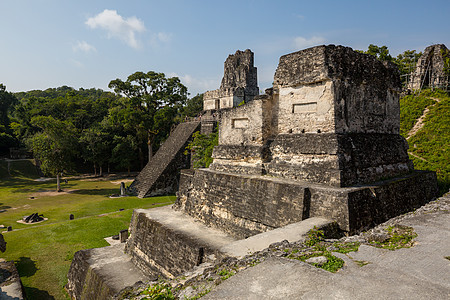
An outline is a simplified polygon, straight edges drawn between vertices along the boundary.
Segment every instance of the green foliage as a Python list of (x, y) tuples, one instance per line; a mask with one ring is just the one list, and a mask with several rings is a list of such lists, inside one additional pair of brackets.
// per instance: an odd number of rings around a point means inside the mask
[(336, 249), (335, 252), (344, 253), (355, 252), (359, 250), (360, 243), (358, 242), (337, 242), (333, 243), (333, 245)]
[(395, 58), (394, 57), (393, 61), (397, 66), (399, 70), (401, 76), (402, 84), (405, 85), (407, 84), (408, 77), (411, 73), (415, 71), (416, 65), (418, 60), (422, 54), (422, 52), (416, 53), (416, 51), (414, 50), (406, 50)]
[[(405, 97), (400, 100), (401, 117), (401, 133), (404, 137), (423, 112), (426, 106), (430, 109), (425, 118), (423, 127), (415, 134), (408, 139), (410, 158), (413, 162), (416, 169), (436, 171), (440, 190), (440, 194), (447, 192), (450, 187), (450, 149), (450, 98), (447, 93), (440, 90), (423, 90), (420, 96), (409, 96)], [(433, 100), (438, 99), (439, 101)]]
[(75, 128), (70, 122), (57, 120), (50, 116), (37, 116), (32, 119), (31, 122), (36, 127), (41, 128), (42, 131), (35, 134), (29, 141), (29, 146), (32, 150), (36, 158), (38, 158), (41, 163), (41, 168), (44, 173), (53, 176), (64, 171), (70, 171), (72, 168), (72, 157), (74, 156), (76, 147)]
[(408, 248), (413, 247), (414, 243), (413, 239), (417, 236), (412, 227), (400, 225), (396, 225), (392, 226), (387, 226), (386, 230), (390, 236), (386, 241), (382, 242), (372, 241), (368, 241), (373, 245), (377, 247), (392, 250), (396, 250), (402, 248)]
[(191, 150), (193, 163), (194, 168), (207, 168), (213, 161), (212, 157), (212, 153), (214, 148), (214, 146), (218, 145), (218, 134), (217, 132), (207, 135), (203, 135), (198, 131), (193, 134), (193, 138), (192, 142), (190, 142), (186, 148), (185, 154), (188, 154), (187, 150)]
[(235, 271), (234, 273), (233, 271), (226, 268), (223, 269), (217, 274), (222, 277), (220, 278), (223, 280), (225, 280), (229, 278), (234, 275), (235, 275)]
[(198, 114), (202, 112), (203, 108), (203, 94), (197, 94), (197, 95), (188, 100), (187, 100), (186, 104), (187, 105), (182, 108), (181, 112), (181, 116), (179, 121), (183, 121), (186, 117), (191, 118), (198, 116)]
[(141, 295), (147, 296), (141, 299), (158, 300), (171, 300), (175, 299), (174, 294), (173, 296), (172, 288), (169, 284), (163, 283), (158, 283), (150, 286), (141, 293)]
[[(178, 77), (166, 78), (164, 73), (158, 73), (150, 71), (146, 73), (142, 72), (136, 72), (128, 76), (126, 82), (119, 79), (112, 80), (109, 84), (108, 87), (114, 90), (118, 95), (123, 96), (115, 108), (110, 110), (109, 115), (113, 123), (122, 125), (127, 131), (133, 131), (139, 145), (140, 144), (146, 143), (149, 151), (149, 159), (151, 158), (153, 149), (153, 144), (157, 135), (162, 128), (155, 118), (160, 110), (167, 108), (179, 108), (185, 104), (187, 99), (187, 88), (180, 81)], [(174, 117), (174, 113), (169, 114), (162, 114), (165, 123), (169, 123), (168, 127), (170, 130)]]
[(375, 45), (371, 44), (368, 46), (368, 50), (363, 52), (363, 53), (375, 56), (378, 60), (383, 61), (392, 61), (393, 59), (391, 55), (389, 53), (388, 47), (386, 46), (380, 46), (382, 47)]
[(13, 132), (10, 126), (11, 121), (10, 116), (14, 106), (17, 102), (16, 98), (13, 94), (6, 91), (6, 87), (0, 83), (0, 156), (3, 155), (8, 154), (10, 148), (18, 145), (17, 139), (13, 136)]
[(444, 61), (444, 73), (448, 75), (446, 76), (450, 76), (450, 51), (447, 49), (442, 49), (440, 50)]
[(361, 260), (354, 260), (354, 261), (358, 266), (362, 267), (368, 264), (370, 264), (370, 262)]
[(130, 173), (130, 169), (135, 156), (135, 152), (138, 146), (135, 137), (131, 135), (127, 135), (126, 137), (118, 136), (114, 136), (114, 141), (115, 145), (116, 145), (112, 151), (112, 161), (116, 163), (119, 168), (126, 168)]
[(321, 264), (313, 263), (312, 265), (330, 272), (334, 273), (344, 266), (344, 261), (341, 259), (331, 254), (331, 252), (327, 251), (322, 251), (318, 252), (310, 253), (298, 256), (288, 256), (288, 258), (296, 259), (304, 262), (310, 258), (315, 257), (321, 256), (325, 256), (327, 258), (327, 262), (323, 264)]
[(307, 238), (305, 242), (304, 241), (305, 245), (312, 247), (313, 246), (314, 246), (324, 239), (324, 233), (322, 230), (318, 230), (316, 226), (314, 226), (314, 228), (307, 233)]

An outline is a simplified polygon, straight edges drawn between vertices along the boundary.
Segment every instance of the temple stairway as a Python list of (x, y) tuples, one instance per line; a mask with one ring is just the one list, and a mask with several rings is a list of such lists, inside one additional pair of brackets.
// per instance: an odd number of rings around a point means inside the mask
[(178, 183), (178, 173), (180, 169), (189, 168), (189, 157), (183, 154), (189, 140), (194, 132), (199, 130), (200, 122), (186, 122), (178, 125), (169, 137), (163, 144), (129, 187), (129, 190), (140, 198), (170, 193), (175, 193)]

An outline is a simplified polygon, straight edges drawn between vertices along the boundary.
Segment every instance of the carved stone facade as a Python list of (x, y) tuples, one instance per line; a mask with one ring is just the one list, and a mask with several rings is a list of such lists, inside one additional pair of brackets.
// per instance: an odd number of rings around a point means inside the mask
[(430, 87), (446, 89), (450, 88), (450, 52), (444, 44), (435, 44), (437, 45), (432, 45), (426, 48), (417, 63), (415, 72), (411, 76), (411, 80), (408, 86), (409, 89), (416, 90), (425, 87)]
[(204, 93), (204, 110), (207, 111), (234, 107), (239, 105), (242, 101), (248, 102), (260, 93), (257, 84), (257, 69), (254, 65), (254, 53), (248, 49), (244, 51), (238, 51), (233, 55), (229, 55), (224, 64), (224, 76), (219, 89), (212, 91), (208, 91)]
[(399, 134), (399, 96), (401, 85), (396, 67), (389, 63), (384, 64), (370, 56), (358, 53), (347, 47), (330, 45), (312, 48), (283, 56), (275, 73), (274, 87), (245, 105), (222, 111), (219, 134), (219, 146), (215, 148), (213, 155), (214, 159), (211, 169), (219, 171), (247, 174), (267, 175), (341, 187), (370, 182), (411, 172), (413, 168), (407, 154), (407, 143)]
[(282, 56), (274, 77), (274, 86), (244, 105), (220, 110), (219, 141), (213, 152), (214, 160), (209, 169), (198, 170), (193, 173), (182, 172), (178, 197), (175, 207), (195, 218), (239, 238), (246, 237), (314, 216), (326, 217), (337, 221), (343, 230), (353, 233), (372, 226), (425, 203), (435, 196), (437, 189), (435, 173), (415, 171), (407, 153), (408, 145), (405, 139), (399, 135), (399, 99), (401, 84), (397, 67), (391, 63), (378, 61), (375, 57), (357, 52), (348, 47), (329, 45), (315, 47)]

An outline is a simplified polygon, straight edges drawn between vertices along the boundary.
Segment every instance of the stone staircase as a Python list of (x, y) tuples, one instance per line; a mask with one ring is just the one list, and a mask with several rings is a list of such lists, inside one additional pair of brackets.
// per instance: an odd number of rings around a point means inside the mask
[(129, 187), (129, 191), (140, 198), (165, 194), (169, 193), (173, 193), (177, 190), (179, 170), (189, 167), (189, 157), (183, 154), (189, 140), (194, 132), (199, 130), (200, 122), (186, 122), (178, 125), (176, 128), (140, 173)]

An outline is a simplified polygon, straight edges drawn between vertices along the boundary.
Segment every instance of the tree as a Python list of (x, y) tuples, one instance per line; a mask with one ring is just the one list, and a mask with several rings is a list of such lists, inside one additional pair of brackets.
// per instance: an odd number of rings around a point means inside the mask
[(166, 107), (174, 107), (184, 105), (187, 98), (187, 89), (180, 81), (177, 77), (166, 78), (164, 73), (158, 73), (151, 71), (146, 73), (142, 72), (136, 72), (128, 77), (126, 81), (119, 79), (112, 80), (108, 86), (118, 94), (124, 97), (118, 107), (112, 109), (109, 114), (112, 119), (123, 124), (127, 130), (134, 130), (136, 136), (141, 143), (146, 139), (147, 144), (149, 161), (153, 155), (153, 143), (159, 131), (155, 121), (155, 117), (158, 111)]
[(109, 161), (111, 156), (112, 136), (105, 130), (100, 125), (84, 130), (80, 139), (82, 146), (83, 151), (82, 155), (86, 161), (93, 163), (94, 167), (94, 172), (97, 176), (97, 166), (99, 166), (99, 175), (103, 177), (103, 165)]
[(116, 163), (119, 168), (126, 168), (128, 172), (128, 175), (130, 175), (130, 168), (132, 163), (134, 159), (134, 153), (137, 147), (136, 139), (131, 135), (127, 135), (126, 137), (118, 136), (114, 136), (114, 141), (115, 145), (116, 145), (112, 151), (112, 160)]
[(75, 127), (68, 121), (57, 120), (50, 116), (37, 116), (32, 119), (31, 123), (42, 130), (38, 133), (34, 134), (32, 138), (28, 140), (29, 148), (33, 150), (34, 155), (41, 163), (42, 172), (57, 177), (57, 192), (61, 191), (60, 182), (60, 176), (62, 172), (72, 170), (72, 159), (75, 153), (77, 140)]
[(378, 60), (383, 61), (392, 61), (393, 59), (391, 55), (389, 53), (388, 47), (383, 45), (383, 46), (380, 47), (376, 45), (371, 44), (368, 46), (368, 50), (364, 52), (363, 53), (375, 56)]
[(186, 117), (194, 117), (198, 116), (199, 113), (203, 111), (203, 94), (197, 94), (197, 95), (188, 100), (187, 101), (186, 106), (183, 107), (181, 111), (181, 117), (183, 121)]
[(9, 148), (17, 145), (17, 141), (14, 137), (10, 125), (11, 121), (10, 118), (10, 114), (14, 106), (17, 102), (16, 98), (13, 94), (6, 91), (6, 87), (2, 84), (0, 84), (0, 154), (6, 154)]
[(198, 131), (193, 134), (193, 139), (186, 148), (185, 154), (187, 155), (189, 150), (191, 151), (192, 159), (194, 168), (208, 168), (213, 161), (212, 154), (214, 147), (218, 145), (218, 132), (214, 132), (208, 135), (202, 134)]

